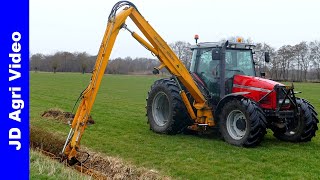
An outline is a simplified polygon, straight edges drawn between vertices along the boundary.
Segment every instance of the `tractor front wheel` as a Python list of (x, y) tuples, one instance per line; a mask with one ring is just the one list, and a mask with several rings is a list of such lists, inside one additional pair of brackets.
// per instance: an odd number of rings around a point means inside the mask
[(315, 136), (316, 132), (318, 129), (317, 125), (318, 121), (317, 114), (313, 106), (307, 101), (303, 99), (297, 98), (296, 101), (299, 108), (299, 116), (294, 118), (289, 118), (285, 120), (287, 124), (284, 128), (280, 128), (273, 126), (272, 129), (274, 133), (274, 136), (280, 140), (291, 142), (305, 142), (309, 141)]
[(220, 132), (226, 142), (230, 143), (230, 144), (238, 146), (253, 147), (257, 145), (261, 142), (263, 138), (266, 133), (266, 121), (265, 116), (262, 110), (255, 103), (248, 99), (242, 98), (244, 99), (236, 99), (229, 101), (224, 105), (219, 118), (219, 122)]

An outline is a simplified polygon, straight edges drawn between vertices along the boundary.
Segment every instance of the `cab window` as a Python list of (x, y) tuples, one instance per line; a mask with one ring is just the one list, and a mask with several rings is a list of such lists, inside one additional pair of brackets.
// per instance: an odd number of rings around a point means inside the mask
[(255, 76), (255, 74), (253, 62), (252, 57), (251, 50), (227, 50), (226, 53), (226, 77), (229, 78), (236, 74), (241, 74), (251, 76)]
[(209, 64), (212, 58), (211, 59), (212, 53), (211, 49), (201, 49), (200, 51), (198, 64), (197, 69), (196, 73), (197, 71), (199, 74), (206, 73), (209, 71)]

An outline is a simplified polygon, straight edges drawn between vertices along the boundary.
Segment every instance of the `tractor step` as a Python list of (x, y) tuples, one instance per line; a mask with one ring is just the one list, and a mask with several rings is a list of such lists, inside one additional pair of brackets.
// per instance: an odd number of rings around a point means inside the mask
[(208, 124), (196, 124), (199, 126), (208, 126)]

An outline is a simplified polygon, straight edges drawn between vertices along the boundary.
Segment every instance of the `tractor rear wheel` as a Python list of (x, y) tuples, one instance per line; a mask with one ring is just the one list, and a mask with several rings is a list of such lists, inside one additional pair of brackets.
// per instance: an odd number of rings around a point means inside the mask
[(261, 142), (263, 138), (266, 133), (266, 121), (265, 116), (263, 112), (260, 107), (258, 107), (255, 103), (248, 99), (234, 99), (226, 103), (221, 111), (219, 118), (219, 122), (220, 132), (225, 141), (233, 145), (240, 146), (248, 147), (252, 147), (256, 146)]
[(317, 114), (313, 106), (307, 101), (303, 99), (297, 98), (296, 100), (299, 108), (300, 110), (300, 117), (298, 117), (286, 120), (286, 122), (291, 122), (284, 127), (285, 128), (272, 127), (273, 133), (274, 131), (274, 136), (280, 140), (291, 142), (304, 142), (311, 141), (312, 137), (314, 137), (318, 128), (317, 124), (319, 121), (317, 117)]
[(175, 134), (180, 132), (186, 128), (187, 126), (192, 124), (192, 122), (188, 115), (186, 108), (183, 102), (179, 93), (179, 89), (174, 81), (169, 79), (160, 79), (155, 82), (151, 87), (151, 89), (148, 94), (147, 103), (147, 114), (148, 122), (150, 125), (150, 129), (157, 133), (171, 134)]

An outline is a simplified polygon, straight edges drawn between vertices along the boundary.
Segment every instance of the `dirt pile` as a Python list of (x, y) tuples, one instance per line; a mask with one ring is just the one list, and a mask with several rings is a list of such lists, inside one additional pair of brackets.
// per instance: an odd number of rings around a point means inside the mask
[[(65, 112), (62, 110), (57, 108), (53, 108), (43, 112), (41, 116), (48, 119), (53, 119), (64, 123), (65, 124), (70, 124), (75, 116), (76, 115), (70, 112)], [(88, 125), (95, 124), (95, 121), (93, 120), (91, 114), (88, 119)]]
[[(81, 152), (77, 158), (79, 161), (83, 161), (87, 159), (82, 165), (73, 166), (73, 168), (90, 175), (98, 179), (143, 179), (147, 180), (162, 179), (169, 179), (171, 178), (161, 176), (158, 172), (154, 170), (150, 170), (143, 168), (138, 168), (123, 162), (121, 159), (113, 157), (106, 156), (100, 153), (96, 152), (82, 146)], [(65, 139), (61, 136), (55, 133), (49, 132), (39, 128), (31, 126), (30, 133), (30, 147), (36, 149), (50, 153), (58, 157), (61, 152)], [(90, 154), (89, 158), (87, 160), (88, 154)], [(87, 169), (82, 167), (87, 167)]]

